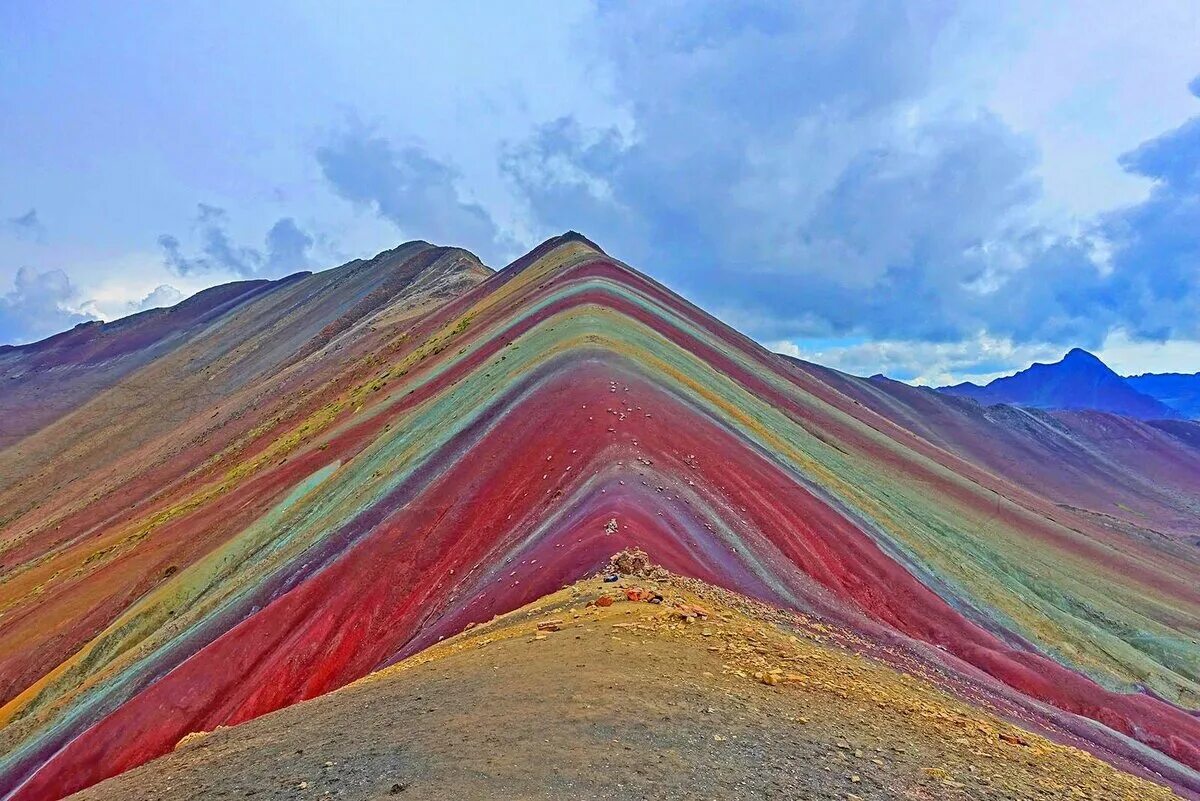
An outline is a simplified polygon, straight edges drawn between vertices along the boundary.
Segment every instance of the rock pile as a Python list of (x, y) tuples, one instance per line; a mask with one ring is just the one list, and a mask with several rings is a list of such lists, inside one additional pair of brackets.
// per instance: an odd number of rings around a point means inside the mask
[(640, 549), (634, 548), (623, 550), (613, 555), (602, 572), (605, 575), (629, 576), (662, 581), (667, 580), (670, 576), (669, 572), (660, 566), (654, 564), (646, 553)]

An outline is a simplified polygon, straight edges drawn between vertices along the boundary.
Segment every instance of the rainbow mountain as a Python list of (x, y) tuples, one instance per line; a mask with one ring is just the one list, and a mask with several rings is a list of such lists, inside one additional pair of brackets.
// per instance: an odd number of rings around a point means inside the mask
[(325, 272), (217, 287), (172, 308), (76, 329), (0, 355), (0, 799), (56, 799), (165, 754), (187, 735), (239, 723), (320, 696), (591, 574), (619, 548), (640, 547), (669, 569), (855, 631), (875, 658), (937, 680), (955, 695), (1193, 797), (1200, 797), (1200, 549), (1200, 423), (993, 407), (889, 382), (857, 379), (769, 352), (573, 232), (568, 232), (494, 273), (465, 251), (417, 242)]

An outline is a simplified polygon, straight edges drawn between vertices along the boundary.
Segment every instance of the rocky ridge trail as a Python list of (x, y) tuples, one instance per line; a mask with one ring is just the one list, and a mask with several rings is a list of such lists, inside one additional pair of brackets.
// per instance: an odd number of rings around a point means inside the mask
[(853, 633), (655, 568), (643, 554), (624, 553), (597, 575), (460, 634), (340, 690), (238, 726), (184, 737), (174, 753), (80, 793), (76, 799), (520, 798), (1007, 799), (1168, 799), (1171, 791), (960, 701), (933, 684), (857, 652), (863, 644)]

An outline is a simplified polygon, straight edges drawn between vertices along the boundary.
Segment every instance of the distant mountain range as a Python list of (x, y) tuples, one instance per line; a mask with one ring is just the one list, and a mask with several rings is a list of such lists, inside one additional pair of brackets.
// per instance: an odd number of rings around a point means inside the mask
[(1128, 377), (1124, 380), (1136, 390), (1152, 397), (1174, 409), (1184, 416), (1193, 419), (1200, 419), (1200, 373), (1191, 374), (1171, 373), (1159, 374), (1147, 373), (1140, 375)]
[(939, 389), (946, 394), (971, 398), (987, 406), (1001, 403), (1041, 409), (1082, 409), (1104, 411), (1139, 419), (1163, 419), (1200, 418), (1200, 374), (1146, 374), (1130, 377), (1121, 377), (1095, 355), (1075, 347), (1061, 360), (1052, 364), (1037, 363), (1011, 376), (996, 379), (983, 386), (967, 382)]

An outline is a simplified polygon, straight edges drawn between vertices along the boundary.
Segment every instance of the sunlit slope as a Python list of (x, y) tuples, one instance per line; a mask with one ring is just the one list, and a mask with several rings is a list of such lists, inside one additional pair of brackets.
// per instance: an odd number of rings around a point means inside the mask
[[(0, 627), (7, 703), (0, 711), (0, 769), (15, 798), (46, 798), (78, 789), (165, 752), (184, 734), (245, 720), (346, 684), (467, 625), (527, 603), (589, 572), (618, 547), (640, 544), (671, 569), (851, 627), (870, 640), (891, 644), (1107, 751), (1149, 766), (1180, 786), (1200, 788), (1200, 722), (1184, 711), (1200, 699), (1200, 593), (1195, 586), (1197, 561), (1112, 530), (937, 447), (769, 353), (574, 234), (550, 242), (426, 316), (389, 316), (385, 305), (346, 354), (327, 342), (255, 399), (257, 425), (183, 463), (164, 492), (129, 458), (113, 466), (106, 480), (130, 501), (119, 513), (91, 514), (100, 497), (20, 530), (4, 555)], [(145, 459), (168, 447), (169, 437), (138, 452)]]

